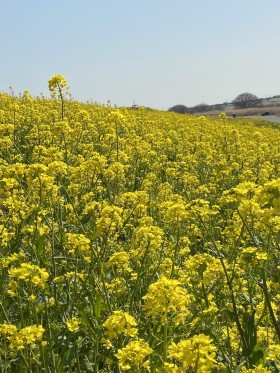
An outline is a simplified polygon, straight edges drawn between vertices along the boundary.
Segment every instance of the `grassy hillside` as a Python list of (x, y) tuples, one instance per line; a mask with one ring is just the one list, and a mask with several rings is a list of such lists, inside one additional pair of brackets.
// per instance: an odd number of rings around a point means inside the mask
[(280, 131), (267, 124), (259, 126), (254, 120), (197, 117), (143, 109), (129, 110), (64, 101), (63, 111), (59, 100), (33, 99), (27, 92), (17, 98), (0, 93), (0, 371), (8, 372), (278, 372), (280, 353), (279, 237), (280, 223)]

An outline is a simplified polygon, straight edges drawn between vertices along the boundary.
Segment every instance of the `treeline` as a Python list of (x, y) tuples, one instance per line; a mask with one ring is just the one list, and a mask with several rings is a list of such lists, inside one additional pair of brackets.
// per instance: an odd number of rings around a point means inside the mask
[(210, 111), (214, 111), (218, 110), (221, 111), (225, 109), (225, 105), (227, 104), (220, 104), (210, 105), (204, 104), (200, 104), (193, 107), (188, 107), (184, 105), (176, 105), (168, 109), (168, 111), (175, 112), (182, 114), (193, 114), (206, 112)]
[(230, 104), (226, 102), (222, 104), (208, 105), (204, 103), (199, 104), (193, 107), (188, 108), (187, 106), (183, 105), (175, 105), (167, 110), (170, 111), (179, 113), (184, 114), (191, 114), (207, 112), (212, 111), (220, 111), (225, 110), (226, 106), (231, 105), (237, 109), (245, 109), (253, 107), (261, 107), (263, 103), (263, 99), (259, 98), (255, 95), (251, 93), (246, 92), (241, 94), (240, 94), (233, 100), (232, 100)]

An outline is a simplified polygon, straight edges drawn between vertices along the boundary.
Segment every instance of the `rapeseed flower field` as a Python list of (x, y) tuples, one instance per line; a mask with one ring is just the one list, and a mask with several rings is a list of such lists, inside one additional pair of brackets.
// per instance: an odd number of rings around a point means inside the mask
[(228, 117), (223, 114), (216, 118), (197, 117), (140, 108), (136, 110), (73, 101), (66, 98), (69, 88), (64, 77), (59, 75), (50, 79), (49, 86), (53, 98), (31, 97), (28, 90), (17, 97), (0, 92), (0, 372), (12, 372), (132, 372), (179, 373), (236, 372), (280, 372), (280, 349), (280, 130), (269, 123)]

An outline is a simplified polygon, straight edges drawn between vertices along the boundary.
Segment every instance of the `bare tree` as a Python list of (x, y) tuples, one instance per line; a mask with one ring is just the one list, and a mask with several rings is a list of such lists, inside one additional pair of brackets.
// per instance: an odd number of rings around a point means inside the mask
[(246, 93), (239, 94), (232, 102), (233, 103), (235, 108), (239, 108), (242, 109), (246, 108), (253, 107), (257, 106), (260, 102), (260, 100), (256, 95), (249, 93), (246, 92)]

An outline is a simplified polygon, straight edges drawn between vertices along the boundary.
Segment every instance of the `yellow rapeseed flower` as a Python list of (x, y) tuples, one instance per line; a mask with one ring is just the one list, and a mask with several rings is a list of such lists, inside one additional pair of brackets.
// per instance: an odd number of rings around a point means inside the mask
[(14, 352), (22, 350), (29, 347), (33, 349), (34, 348), (36, 347), (36, 343), (42, 340), (43, 335), (45, 331), (45, 329), (41, 326), (43, 325), (31, 325), (16, 331), (6, 338), (9, 342), (9, 349)]
[(39, 288), (44, 288), (48, 279), (49, 275), (45, 268), (41, 268), (35, 265), (28, 263), (22, 263), (19, 267), (15, 268), (15, 267), (10, 268), (8, 272), (12, 280), (22, 280), (27, 283), (32, 283), (36, 286), (41, 287)]
[(70, 233), (66, 233), (66, 247), (70, 254), (75, 255), (81, 255), (85, 257), (89, 256), (90, 252), (90, 240), (83, 234)]
[(119, 335), (123, 334), (123, 335), (132, 337), (136, 335), (138, 331), (137, 327), (137, 323), (134, 318), (134, 317), (129, 314), (126, 312), (120, 310), (116, 310), (107, 318), (103, 325), (105, 329), (105, 335), (112, 339), (113, 338), (117, 337)]
[(182, 372), (193, 370), (197, 372), (204, 373), (211, 372), (213, 368), (215, 368), (217, 364), (215, 359), (216, 353), (217, 348), (212, 344), (212, 340), (207, 336), (203, 334), (199, 334), (194, 336), (189, 339), (180, 341), (176, 345), (174, 342), (169, 346), (168, 355), (169, 359), (174, 359), (179, 366), (183, 368)]
[(66, 324), (69, 331), (74, 332), (80, 329), (80, 326), (81, 322), (79, 318), (78, 317), (74, 317), (69, 320), (65, 322), (67, 323)]
[(150, 345), (142, 339), (129, 342), (124, 348), (118, 350), (117, 354), (115, 355), (117, 358), (119, 363), (119, 367), (124, 371), (130, 370), (133, 371), (140, 371), (141, 367), (145, 371), (150, 371), (149, 367), (150, 365), (148, 360), (145, 359), (154, 351), (148, 346)]
[(155, 317), (160, 317), (160, 319), (163, 323), (167, 323), (169, 318), (174, 318), (175, 324), (179, 324), (183, 322), (189, 313), (188, 308), (187, 308), (190, 303), (192, 298), (181, 285), (180, 281), (172, 279), (169, 279), (165, 277), (162, 277), (154, 283), (149, 286), (147, 294), (143, 297), (144, 301), (143, 308), (148, 316)]

